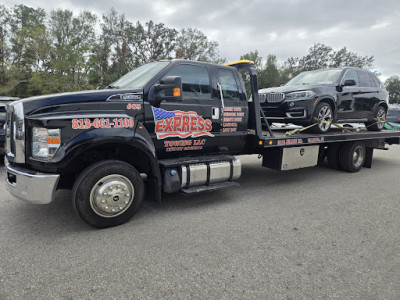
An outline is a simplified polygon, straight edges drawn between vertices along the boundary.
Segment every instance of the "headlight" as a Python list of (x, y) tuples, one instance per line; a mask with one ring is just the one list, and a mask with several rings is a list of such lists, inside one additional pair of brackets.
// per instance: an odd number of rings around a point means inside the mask
[(44, 128), (34, 127), (32, 131), (32, 153), (33, 157), (40, 158), (52, 158), (57, 150), (60, 146), (61, 142), (61, 138), (60, 129), (50, 129)]
[(290, 99), (292, 100), (302, 98), (310, 98), (317, 94), (316, 93), (310, 90), (306, 90), (308, 91), (304, 91), (294, 92), (286, 94), (285, 99)]

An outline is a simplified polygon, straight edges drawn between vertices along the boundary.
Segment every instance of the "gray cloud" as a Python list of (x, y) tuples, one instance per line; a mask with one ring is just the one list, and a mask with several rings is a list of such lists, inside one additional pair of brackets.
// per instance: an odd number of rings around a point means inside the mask
[[(41, 0), (25, 0), (24, 5), (44, 8), (48, 11), (57, 8), (66, 8), (76, 11), (89, 10), (100, 15), (113, 7), (118, 11), (125, 13), (126, 17), (133, 22), (153, 20), (176, 28), (195, 27), (204, 32), (210, 38), (219, 42), (220, 55), (230, 60), (235, 60), (245, 53), (257, 49), (263, 57), (273, 53), (282, 61), (292, 56), (303, 56), (314, 43), (323, 43), (331, 46), (335, 49), (346, 47), (350, 50), (363, 55), (374, 55), (376, 68), (386, 77), (393, 75), (400, 75), (400, 1), (396, 0), (370, 1), (338, 0), (334, 1), (318, 0), (266, 0), (222, 0), (218, 1), (202, 0), (159, 0), (155, 1), (131, 0), (116, 0), (112, 2), (103, 0), (70, 0), (60, 3)], [(4, 5), (9, 6), (17, 4), (16, 0), (5, 0)]]

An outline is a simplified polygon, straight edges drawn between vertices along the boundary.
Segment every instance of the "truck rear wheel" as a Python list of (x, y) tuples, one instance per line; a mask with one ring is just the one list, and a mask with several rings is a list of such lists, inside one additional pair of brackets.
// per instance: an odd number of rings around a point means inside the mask
[(135, 213), (138, 209), (144, 197), (144, 183), (138, 171), (132, 166), (124, 162), (116, 160), (107, 160), (92, 165), (83, 170), (76, 180), (73, 187), (72, 197), (73, 205), (78, 215), (87, 223), (92, 226), (100, 228), (105, 228), (119, 225), (129, 220)]
[(366, 148), (364, 142), (353, 142), (345, 143), (341, 148), (339, 152), (339, 163), (341, 168), (345, 171), (353, 173), (360, 171), (364, 164), (366, 156)]

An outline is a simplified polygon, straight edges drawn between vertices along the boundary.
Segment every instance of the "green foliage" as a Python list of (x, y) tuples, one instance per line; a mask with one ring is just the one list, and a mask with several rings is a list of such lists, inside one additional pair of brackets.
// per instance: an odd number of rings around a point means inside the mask
[(385, 82), (385, 87), (389, 94), (389, 103), (394, 104), (400, 104), (400, 80), (399, 76), (390, 76)]
[(188, 28), (186, 29), (182, 29), (177, 37), (177, 46), (175, 50), (175, 56), (176, 58), (193, 60), (211, 62), (216, 62), (221, 60), (218, 56), (218, 43), (214, 41), (210, 41), (202, 32), (197, 29), (193, 28)]
[[(126, 19), (124, 15), (112, 9), (100, 17), (90, 12), (84, 11), (76, 15), (70, 10), (61, 9), (53, 10), (48, 16), (42, 8), (34, 8), (21, 4), (10, 9), (0, 4), (0, 94), (24, 97), (36, 95), (93, 88), (106, 86), (139, 65), (154, 60), (173, 58), (189, 58), (199, 60), (224, 62), (217, 55), (218, 43), (209, 40), (203, 33), (196, 29), (183, 29), (179, 31), (173, 28), (169, 28), (162, 23), (157, 23), (150, 21), (143, 24), (139, 22), (135, 24)], [(100, 28), (101, 32), (95, 31), (96, 26)]]
[[(279, 86), (284, 83), (284, 79), (282, 76), (282, 71), (279, 66), (276, 55), (268, 55), (266, 61), (260, 56), (257, 50), (245, 54), (240, 57), (241, 60), (249, 60), (253, 61), (257, 72), (258, 78), (258, 88), (266, 88), (270, 87)], [(242, 73), (242, 76), (244, 79), (247, 94), (250, 95), (251, 92), (250, 87), (250, 80), (248, 74), (244, 72), (244, 77)]]
[(352, 67), (366, 68), (371, 67), (374, 61), (374, 56), (362, 56), (350, 51), (348, 51), (346, 47), (334, 52), (333, 47), (318, 43), (310, 47), (308, 54), (300, 58), (294, 57), (289, 58), (285, 61), (283, 66), (284, 70), (284, 74), (287, 79), (289, 79), (305, 71), (328, 68), (338, 68), (347, 66)]
[[(205, 34), (195, 28), (184, 28), (179, 30), (151, 21), (144, 23), (128, 21), (124, 14), (112, 9), (100, 17), (86, 10), (76, 15), (70, 10), (58, 9), (47, 14), (42, 8), (34, 8), (21, 4), (10, 8), (0, 5), (0, 94), (20, 97), (103, 87), (108, 85), (132, 69), (146, 62), (162, 59), (176, 58), (221, 63), (225, 63), (225, 59), (218, 55), (218, 43), (209, 39)], [(323, 44), (316, 44), (311, 47), (306, 55), (300, 58), (290, 57), (280, 66), (276, 56), (271, 54), (264, 60), (256, 49), (240, 57), (254, 61), (259, 77), (259, 87), (263, 88), (281, 85), (300, 72), (320, 68), (349, 66), (370, 67), (374, 60), (373, 56), (361, 56), (344, 48), (337, 51)], [(250, 89), (248, 77), (244, 76), (248, 93)], [(392, 91), (391, 95), (399, 95)]]

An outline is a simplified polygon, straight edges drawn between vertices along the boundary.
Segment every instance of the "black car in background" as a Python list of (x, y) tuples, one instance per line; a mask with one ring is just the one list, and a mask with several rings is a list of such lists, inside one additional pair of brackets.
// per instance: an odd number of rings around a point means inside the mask
[(330, 129), (331, 123), (352, 122), (365, 123), (368, 130), (377, 131), (382, 129), (388, 108), (388, 94), (383, 85), (375, 75), (369, 71), (357, 68), (346, 67), (339, 69), (324, 69), (304, 72), (299, 74), (283, 86), (259, 90), (261, 106), (269, 122), (291, 123), (304, 126), (315, 124), (310, 130), (320, 133), (325, 133)]
[(390, 107), (387, 114), (387, 122), (398, 123), (400, 123), (400, 107)]
[(10, 102), (20, 99), (15, 97), (10, 97), (0, 96), (0, 155), (4, 155), (5, 153), (5, 147), (4, 142), (5, 144), (5, 134), (4, 125), (6, 121), (6, 107)]

